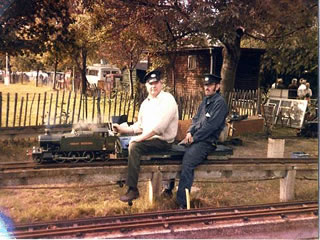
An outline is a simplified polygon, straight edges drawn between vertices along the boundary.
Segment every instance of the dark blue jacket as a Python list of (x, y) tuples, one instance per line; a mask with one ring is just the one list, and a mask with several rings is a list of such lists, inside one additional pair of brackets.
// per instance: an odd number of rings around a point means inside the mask
[(196, 114), (192, 119), (192, 123), (188, 131), (193, 137), (194, 142), (206, 141), (207, 142), (216, 143), (219, 137), (219, 136), (225, 125), (225, 120), (228, 114), (228, 107), (223, 97), (219, 93), (215, 93), (213, 96), (209, 96), (204, 98), (200, 105)]

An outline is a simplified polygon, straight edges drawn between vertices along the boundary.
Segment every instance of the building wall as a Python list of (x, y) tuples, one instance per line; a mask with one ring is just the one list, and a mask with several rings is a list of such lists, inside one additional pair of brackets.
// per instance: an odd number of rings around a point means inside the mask
[[(175, 66), (175, 73), (176, 91), (177, 93), (196, 94), (203, 90), (203, 83), (202, 81), (204, 73), (210, 73), (210, 53), (209, 49), (192, 49), (180, 51), (177, 55)], [(260, 65), (260, 57), (263, 52), (261, 49), (241, 49), (241, 55), (236, 75), (235, 85), (235, 89), (241, 89), (245, 90), (258, 88), (258, 77)], [(222, 55), (222, 47), (213, 48), (212, 60), (213, 58), (213, 73), (215, 74), (220, 75), (223, 60)], [(191, 55), (196, 57), (197, 66), (193, 70), (188, 69), (188, 56), (192, 56)], [(167, 84), (173, 88), (174, 83), (170, 66), (167, 70)]]

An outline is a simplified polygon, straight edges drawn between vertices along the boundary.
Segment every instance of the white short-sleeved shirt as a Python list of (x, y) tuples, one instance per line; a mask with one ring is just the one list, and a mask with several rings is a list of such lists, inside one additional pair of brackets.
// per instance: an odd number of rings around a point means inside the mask
[(174, 98), (171, 94), (167, 92), (162, 91), (154, 98), (146, 98), (143, 102), (140, 108), (138, 116), (138, 121), (134, 124), (131, 127), (135, 133), (140, 133), (149, 132), (153, 130), (157, 134), (152, 138), (158, 138), (165, 141), (169, 143), (173, 142), (176, 136), (178, 128), (178, 107), (176, 102)]

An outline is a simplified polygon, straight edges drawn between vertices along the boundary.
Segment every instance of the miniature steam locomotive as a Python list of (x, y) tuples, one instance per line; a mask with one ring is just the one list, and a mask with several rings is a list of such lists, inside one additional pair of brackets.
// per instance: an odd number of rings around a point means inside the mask
[(121, 154), (128, 144), (125, 139), (114, 135), (108, 128), (97, 128), (90, 130), (75, 130), (73, 129), (71, 133), (59, 134), (52, 134), (47, 129), (45, 135), (38, 135), (39, 147), (33, 147), (32, 152), (32, 157), (34, 161), (38, 163), (53, 162), (62, 163), (66, 161), (76, 162), (80, 161), (90, 162), (94, 160), (108, 160), (111, 153), (112, 154)]

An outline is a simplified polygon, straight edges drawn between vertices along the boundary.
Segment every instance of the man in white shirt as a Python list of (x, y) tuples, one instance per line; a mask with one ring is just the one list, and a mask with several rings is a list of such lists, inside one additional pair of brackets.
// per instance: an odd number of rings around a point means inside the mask
[(301, 85), (298, 87), (297, 94), (300, 99), (304, 99), (304, 98), (306, 94), (306, 81), (304, 78), (301, 82)]
[(120, 200), (124, 202), (129, 202), (139, 197), (139, 193), (137, 185), (139, 176), (141, 156), (150, 152), (163, 151), (169, 150), (176, 136), (178, 128), (178, 107), (174, 98), (170, 93), (162, 91), (161, 71), (152, 71), (145, 76), (142, 82), (143, 84), (144, 82), (149, 96), (144, 100), (140, 108), (137, 122), (131, 126), (125, 126), (116, 124), (112, 124), (115, 132), (139, 135), (132, 137), (129, 144), (128, 167), (128, 172), (126, 184), (128, 186), (128, 190), (126, 194), (120, 197)]

